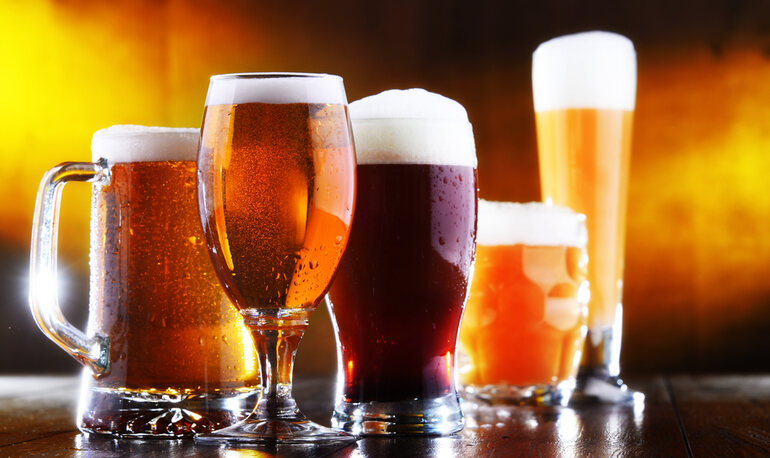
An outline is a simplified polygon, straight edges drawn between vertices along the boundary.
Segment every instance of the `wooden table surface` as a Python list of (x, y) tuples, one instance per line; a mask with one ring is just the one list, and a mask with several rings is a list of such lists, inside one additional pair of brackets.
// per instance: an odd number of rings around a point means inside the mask
[[(587, 406), (553, 409), (518, 407), (468, 409), (465, 430), (449, 437), (362, 438), (355, 445), (339, 449), (319, 447), (282, 447), (277, 450), (261, 450), (200, 445), (191, 440), (114, 440), (80, 434), (75, 427), (74, 421), (78, 379), (74, 377), (50, 377), (0, 376), (0, 456), (161, 456), (166, 457), (199, 456), (333, 456), (337, 457), (568, 456), (770, 456), (770, 375), (737, 376), (662, 376), (628, 379), (629, 385), (644, 392), (647, 397), (644, 406)], [(333, 381), (328, 379), (300, 379), (295, 384), (295, 394), (302, 410), (315, 421), (328, 425), (332, 403)]]

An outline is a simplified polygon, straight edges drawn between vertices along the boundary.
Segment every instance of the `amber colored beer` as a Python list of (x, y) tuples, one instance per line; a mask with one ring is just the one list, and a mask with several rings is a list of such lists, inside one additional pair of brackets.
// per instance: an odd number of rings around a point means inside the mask
[(206, 251), (199, 220), (195, 194), (196, 164), (192, 161), (148, 161), (111, 164), (109, 182), (105, 185), (94, 186), (91, 243), (91, 300), (90, 331), (110, 337), (110, 369), (107, 375), (97, 381), (98, 387), (142, 392), (195, 395), (219, 391), (238, 390), (258, 384), (258, 368), (253, 343), (238, 314), (220, 286)]
[(627, 185), (629, 168), (633, 112), (629, 110), (595, 109), (584, 108), (541, 111), (536, 112), (536, 119), (542, 193), (544, 198), (556, 204), (566, 206), (586, 215), (586, 225), (589, 236), (587, 248), (590, 261), (588, 268), (588, 279), (591, 286), (591, 298), (589, 304), (589, 329), (601, 329), (613, 326), (617, 306), (622, 300)]
[(522, 386), (553, 385), (575, 377), (585, 334), (585, 312), (578, 298), (578, 292), (585, 273), (581, 264), (582, 248), (562, 246), (528, 246), (523, 244), (488, 246), (478, 244), (473, 281), (460, 332), (460, 345), (468, 362), (459, 368), (461, 384), (479, 386), (504, 384)]
[(213, 104), (206, 107), (199, 160), (200, 174), (207, 175), (200, 183), (211, 183), (210, 187), (201, 189), (200, 209), (205, 231), (212, 242), (211, 253), (216, 268), (231, 298), (240, 309), (257, 308), (314, 308), (325, 293), (346, 245), (352, 216), (355, 182), (354, 154), (345, 106), (340, 104), (288, 103), (250, 103)]

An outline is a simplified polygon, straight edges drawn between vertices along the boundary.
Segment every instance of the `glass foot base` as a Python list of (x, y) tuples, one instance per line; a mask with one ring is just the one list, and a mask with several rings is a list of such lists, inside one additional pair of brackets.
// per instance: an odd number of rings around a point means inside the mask
[(293, 421), (283, 420), (261, 420), (253, 421), (247, 420), (235, 425), (210, 433), (196, 436), (195, 439), (197, 443), (212, 444), (242, 445), (246, 444), (265, 445), (291, 444), (295, 445), (310, 444), (333, 444), (346, 445), (354, 443), (357, 438), (352, 435), (331, 429), (306, 420)]
[(464, 400), (479, 401), (492, 405), (544, 406), (566, 406), (570, 399), (575, 383), (573, 379), (556, 385), (544, 385), (520, 386), (504, 384), (488, 385), (481, 386), (467, 385), (462, 388), (461, 393)]
[(82, 393), (79, 407), (78, 428), (85, 433), (127, 438), (166, 438), (191, 437), (197, 433), (205, 433), (232, 425), (247, 416), (259, 395), (259, 390), (243, 392), (223, 392), (175, 395), (137, 391), (102, 389), (93, 388)]
[(344, 402), (338, 403), (332, 417), (332, 426), (336, 429), (345, 431), (358, 435), (447, 435), (461, 430), (464, 425), (464, 421), (457, 394), (453, 394), (430, 400), (417, 400), (386, 402), (379, 402), (375, 401), (358, 403)]
[(619, 377), (610, 375), (606, 371), (581, 368), (578, 374), (576, 387), (571, 397), (570, 404), (609, 404), (630, 405), (643, 404), (645, 397), (644, 393), (630, 389)]

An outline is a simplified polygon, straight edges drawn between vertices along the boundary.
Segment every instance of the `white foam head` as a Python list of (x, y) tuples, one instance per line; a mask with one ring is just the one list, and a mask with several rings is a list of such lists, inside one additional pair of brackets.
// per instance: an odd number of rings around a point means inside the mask
[(530, 246), (569, 246), (584, 247), (586, 242), (585, 216), (567, 208), (539, 202), (522, 203), (488, 201), (479, 199), (478, 212), (477, 244), (487, 246), (523, 244)]
[(168, 161), (196, 161), (200, 131), (194, 128), (182, 128), (152, 127), (133, 125), (115, 125), (110, 127), (96, 131), (92, 139), (92, 161), (98, 161), (101, 157), (111, 163), (128, 162)]
[(637, 77), (636, 53), (632, 42), (624, 36), (610, 32), (592, 31), (558, 37), (540, 44), (533, 54), (532, 73), (533, 92), (535, 111), (544, 111), (571, 108), (589, 108), (631, 110), (635, 108), (636, 83)]
[(457, 102), (444, 96), (421, 89), (390, 90), (352, 102), (349, 106), (358, 164), (383, 164), (396, 163), (462, 165), (476, 167), (477, 163), (473, 133), (465, 108)]
[(336, 75), (291, 73), (292, 74), (264, 73), (255, 73), (251, 74), (235, 74), (215, 75), (211, 77), (205, 106), (216, 105), (226, 105), (246, 103), (267, 103), (276, 104), (297, 103), (320, 104), (347, 104), (342, 78)]

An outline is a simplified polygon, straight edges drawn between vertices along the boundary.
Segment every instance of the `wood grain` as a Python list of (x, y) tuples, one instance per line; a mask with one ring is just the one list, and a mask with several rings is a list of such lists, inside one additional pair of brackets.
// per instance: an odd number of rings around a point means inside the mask
[(677, 376), (670, 379), (674, 402), (678, 411), (687, 440), (694, 456), (770, 456), (770, 376)]
[[(83, 435), (76, 431), (74, 417), (78, 380), (74, 377), (0, 377), (0, 456), (155, 456), (169, 458), (195, 455), (204, 457), (259, 456), (316, 457), (333, 456), (342, 458), (408, 456), (413, 457), (604, 456), (758, 456), (770, 454), (770, 376), (658, 376), (627, 380), (632, 387), (647, 394), (644, 406), (585, 405), (572, 408), (496, 407), (464, 403), (467, 425), (460, 433), (445, 437), (363, 438), (350, 447), (288, 446), (265, 448), (232, 448), (197, 444), (191, 440), (119, 440)], [(328, 377), (297, 380), (294, 390), (301, 409), (314, 421), (328, 425), (333, 402), (334, 381)]]

